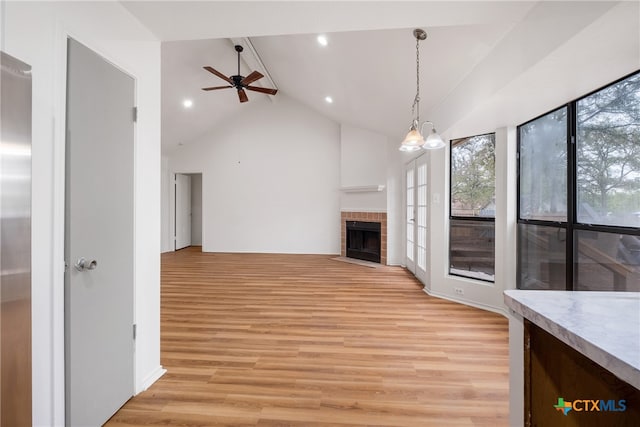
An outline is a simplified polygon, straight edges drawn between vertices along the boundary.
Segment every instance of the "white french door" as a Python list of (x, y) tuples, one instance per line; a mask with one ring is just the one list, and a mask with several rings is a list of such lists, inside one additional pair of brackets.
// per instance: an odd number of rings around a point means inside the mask
[(427, 155), (425, 154), (406, 165), (406, 258), (406, 264), (408, 269), (419, 279), (426, 284), (428, 277), (428, 226), (428, 182)]
[(415, 274), (415, 214), (415, 161), (408, 163), (405, 170), (406, 178), (405, 182), (406, 188), (406, 259), (405, 263), (408, 270)]

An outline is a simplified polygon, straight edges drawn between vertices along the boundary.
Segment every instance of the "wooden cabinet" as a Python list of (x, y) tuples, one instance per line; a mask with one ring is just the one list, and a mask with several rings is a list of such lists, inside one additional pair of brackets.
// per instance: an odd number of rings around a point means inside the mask
[[(524, 352), (525, 386), (524, 395), (525, 403), (524, 426), (555, 427), (553, 426), (600, 427), (640, 427), (640, 390), (621, 380), (610, 372), (529, 321), (524, 319)], [(563, 403), (572, 405), (566, 414), (557, 408)]]

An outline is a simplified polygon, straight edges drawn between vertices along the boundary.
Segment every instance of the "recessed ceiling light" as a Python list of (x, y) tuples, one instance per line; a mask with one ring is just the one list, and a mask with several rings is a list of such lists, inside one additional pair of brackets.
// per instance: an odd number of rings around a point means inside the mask
[(183, 106), (186, 108), (191, 108), (193, 105), (193, 101), (191, 99), (187, 99), (183, 101)]
[(326, 102), (330, 104), (333, 103), (333, 100), (331, 96), (326, 96), (325, 99)]
[(318, 43), (322, 46), (327, 46), (328, 44), (328, 40), (326, 36), (324, 35), (318, 35), (317, 38)]

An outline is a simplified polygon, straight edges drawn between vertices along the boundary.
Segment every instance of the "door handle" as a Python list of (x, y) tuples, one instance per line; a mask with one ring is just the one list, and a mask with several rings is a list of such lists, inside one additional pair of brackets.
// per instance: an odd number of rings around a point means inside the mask
[(97, 265), (97, 261), (93, 260), (87, 261), (84, 257), (80, 257), (75, 264), (75, 266), (76, 270), (81, 271), (88, 270), (92, 270), (96, 269)]

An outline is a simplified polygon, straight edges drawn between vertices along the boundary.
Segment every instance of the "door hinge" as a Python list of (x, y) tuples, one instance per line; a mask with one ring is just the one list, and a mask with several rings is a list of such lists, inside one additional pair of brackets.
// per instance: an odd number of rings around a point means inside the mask
[(137, 334), (137, 325), (135, 324), (133, 324), (133, 338), (135, 341)]
[(138, 113), (138, 109), (137, 107), (133, 107), (133, 121), (136, 122), (137, 122)]

